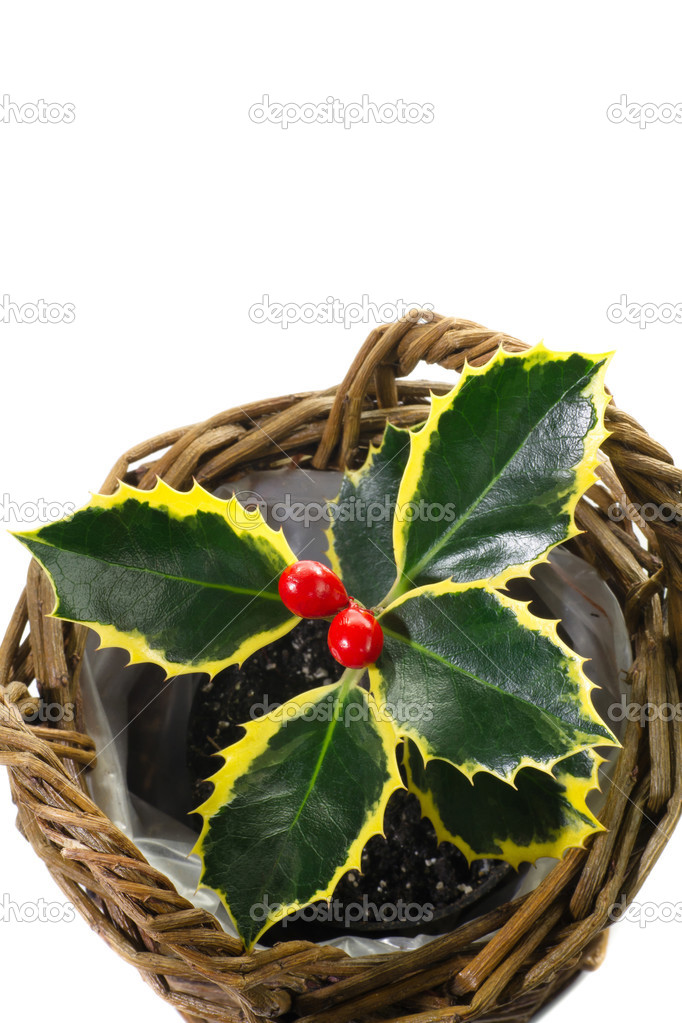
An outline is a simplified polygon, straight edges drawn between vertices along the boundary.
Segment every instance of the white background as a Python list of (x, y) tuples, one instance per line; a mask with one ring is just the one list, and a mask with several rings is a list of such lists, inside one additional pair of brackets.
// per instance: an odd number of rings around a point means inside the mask
[[(16, 302), (74, 303), (73, 324), (0, 323), (2, 500), (84, 503), (119, 454), (140, 439), (251, 399), (338, 383), (374, 320), (353, 326), (253, 323), (248, 310), (264, 296), (290, 303), (346, 302), (419, 303), (561, 349), (616, 350), (609, 381), (617, 400), (681, 461), (679, 410), (681, 325), (611, 323), (605, 311), (624, 294), (639, 303), (681, 303), (679, 189), (682, 124), (612, 124), (605, 111), (625, 93), (632, 102), (678, 103), (682, 98), (679, 64), (680, 12), (673, 4), (408, 3), (191, 4), (119, 1), (115, 4), (4, 3), (0, 44), (0, 92), (20, 105), (41, 99), (76, 105), (73, 124), (0, 123), (1, 293)], [(0, 925), (4, 1016), (13, 1000), (28, 1023), (48, 1012), (55, 1023), (95, 1014), (100, 1023), (131, 1016), (168, 1022), (174, 1014), (80, 920), (70, 923)], [(606, 964), (549, 1013), (553, 1023), (567, 1021), (586, 1008), (590, 1019), (670, 1011), (678, 997), (666, 978), (678, 975), (680, 923), (624, 923), (614, 931)], [(273, 102), (359, 101), (431, 103), (435, 114), (431, 124), (293, 124), (254, 124), (247, 111), (267, 93)], [(2, 891), (19, 903), (62, 896), (15, 828), (5, 773), (0, 779)], [(13, 539), (1, 536), (0, 619), (7, 621), (24, 580), (27, 554)], [(679, 834), (671, 842), (638, 901), (681, 901)], [(18, 527), (3, 504), (4, 527)]]

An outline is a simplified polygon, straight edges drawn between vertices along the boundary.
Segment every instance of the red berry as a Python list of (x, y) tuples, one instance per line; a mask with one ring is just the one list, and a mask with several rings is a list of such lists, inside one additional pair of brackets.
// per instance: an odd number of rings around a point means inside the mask
[(384, 642), (382, 627), (371, 612), (358, 606), (355, 602), (351, 601), (350, 606), (339, 612), (331, 623), (328, 634), (328, 644), (333, 657), (344, 666), (350, 668), (364, 668), (374, 663), (380, 655)]
[(303, 618), (322, 618), (332, 616), (348, 605), (349, 599), (343, 583), (333, 571), (319, 562), (304, 559), (289, 566), (282, 572), (279, 581), (279, 594), (286, 607), (294, 614)]

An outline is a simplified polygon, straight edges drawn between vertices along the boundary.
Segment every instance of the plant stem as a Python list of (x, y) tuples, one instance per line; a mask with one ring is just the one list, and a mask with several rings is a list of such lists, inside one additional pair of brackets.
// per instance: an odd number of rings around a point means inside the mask
[(350, 690), (356, 686), (366, 669), (356, 669), (346, 668), (339, 681), (342, 685), (339, 695), (339, 702), (341, 702), (350, 691)]
[(407, 577), (403, 575), (399, 575), (391, 589), (381, 601), (379, 606), (385, 608), (391, 603), (412, 588), (412, 585)]

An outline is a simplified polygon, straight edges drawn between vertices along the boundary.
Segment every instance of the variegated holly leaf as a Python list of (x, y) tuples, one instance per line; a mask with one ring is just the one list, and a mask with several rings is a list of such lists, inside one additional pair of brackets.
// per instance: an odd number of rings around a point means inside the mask
[[(424, 427), (411, 435), (411, 452), (399, 490), (393, 537), (396, 562), (402, 576), (390, 597), (415, 587), (450, 578), (460, 582), (488, 579), (501, 586), (512, 576), (525, 574), (556, 545), (578, 533), (574, 520), (575, 505), (596, 478), (597, 450), (607, 435), (602, 418), (609, 399), (602, 384), (609, 356), (553, 352), (540, 345), (524, 353), (500, 353), (481, 369), (466, 365), (456, 389), (448, 395), (433, 398), (430, 415)], [(403, 509), (423, 506), (447, 508), (448, 515), (402, 514)]]
[(387, 424), (381, 445), (371, 447), (364, 465), (359, 470), (345, 473), (339, 494), (332, 506), (333, 518), (327, 533), (331, 566), (342, 579), (349, 594), (369, 608), (375, 605), (388, 593), (396, 579), (397, 570), (392, 555), (393, 520), (398, 490), (408, 459), (410, 444), (410, 431)]
[(392, 724), (381, 717), (369, 693), (341, 682), (302, 694), (260, 719), (247, 723), (245, 737), (221, 752), (225, 765), (210, 779), (216, 788), (199, 810), (205, 822), (195, 850), (202, 858), (201, 884), (218, 892), (247, 948), (251, 948), (262, 932), (283, 917), (317, 900), (329, 898), (341, 877), (349, 870), (360, 867), (362, 849), (371, 836), (383, 830), (384, 809), (392, 792), (402, 786), (395, 754), (397, 738)]
[(407, 741), (403, 758), (410, 790), (417, 795), (424, 815), (433, 823), (439, 842), (452, 842), (465, 855), (469, 863), (478, 858), (502, 859), (516, 868), (523, 862), (533, 862), (544, 856), (560, 858), (568, 848), (583, 847), (590, 835), (605, 830), (587, 806), (587, 795), (598, 786), (598, 768), (604, 759), (592, 750), (584, 750), (557, 763), (549, 774), (529, 767), (519, 771), (512, 786), (485, 772), (478, 773), (471, 781), (458, 769), (445, 761), (433, 759), (425, 765), (415, 744)]
[(141, 491), (122, 483), (113, 496), (94, 495), (89, 503), (70, 517), (29, 532), (15, 534), (47, 571), (57, 596), (53, 616), (87, 625), (99, 634), (102, 647), (122, 647), (130, 654), (130, 663), (151, 662), (163, 667), (169, 676), (198, 672), (214, 673), (231, 664), (240, 663), (256, 650), (288, 632), (300, 621), (286, 609), (278, 594), (278, 575), (296, 559), (281, 532), (275, 532), (265, 523), (259, 510), (247, 511), (234, 498), (223, 502), (196, 485), (188, 492), (178, 492), (159, 480), (153, 490)]
[(379, 618), (384, 634), (383, 653), (370, 669), (370, 685), (380, 707), (394, 719), (401, 735), (414, 740), (426, 762), (435, 757), (451, 762), (469, 779), (484, 770), (511, 784), (520, 768), (531, 766), (548, 772), (561, 759), (596, 745), (617, 745), (617, 741), (593, 708), (590, 693), (593, 685), (582, 672), (583, 660), (559, 639), (554, 622), (532, 616), (526, 604), (513, 600), (484, 584), (459, 584), (447, 581), (410, 592), (393, 603)]

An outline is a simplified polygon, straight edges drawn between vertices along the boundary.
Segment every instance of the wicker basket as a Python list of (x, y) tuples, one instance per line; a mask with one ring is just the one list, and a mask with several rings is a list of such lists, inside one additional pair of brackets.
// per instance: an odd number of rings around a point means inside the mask
[[(571, 850), (534, 891), (413, 951), (351, 959), (341, 950), (296, 940), (248, 955), (209, 913), (193, 907), (90, 800), (85, 779), (96, 753), (84, 727), (79, 698), (79, 671), (87, 630), (46, 617), (53, 603), (50, 583), (34, 561), (0, 651), (0, 761), (8, 767), (20, 828), (65, 894), (98, 933), (189, 1021), (255, 1021), (281, 1016), (309, 1023), (342, 1023), (380, 1019), (413, 1023), (451, 1019), (528, 1020), (586, 969), (596, 968), (603, 955), (611, 905), (624, 895), (631, 900), (655, 863), (678, 819), (682, 792), (681, 724), (654, 719), (645, 727), (629, 722), (602, 818), (609, 831), (598, 835), (585, 850)], [(356, 464), (387, 420), (403, 426), (421, 422), (428, 414), (429, 384), (402, 380), (422, 360), (454, 370), (485, 363), (499, 346), (513, 352), (528, 346), (473, 323), (416, 310), (400, 321), (372, 330), (339, 388), (271, 399), (226, 411), (194, 426), (169, 431), (130, 450), (116, 463), (101, 490), (112, 493), (119, 478), (149, 489), (158, 475), (177, 488), (188, 488), (193, 477), (207, 486), (233, 478), (246, 468), (279, 465), (291, 458), (320, 469)], [(584, 533), (572, 542), (573, 549), (598, 569), (621, 603), (633, 641), (632, 700), (678, 703), (682, 644), (682, 531), (676, 522), (641, 522), (639, 535), (629, 520), (613, 523), (606, 513), (611, 503), (679, 503), (682, 475), (667, 452), (630, 417), (610, 404), (600, 481), (580, 503), (576, 518)], [(35, 677), (43, 700), (76, 706), (75, 723), (48, 727), (25, 725), (21, 712), (27, 686)], [(430, 389), (441, 394), (453, 385), (434, 384)], [(168, 447), (156, 460), (130, 468)]]

